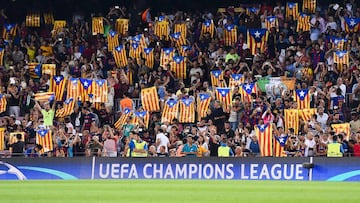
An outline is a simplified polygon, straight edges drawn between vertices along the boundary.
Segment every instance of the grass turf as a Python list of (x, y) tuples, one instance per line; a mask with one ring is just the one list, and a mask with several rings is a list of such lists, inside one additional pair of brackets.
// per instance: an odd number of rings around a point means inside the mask
[(67, 203), (74, 202), (98, 203), (107, 202), (157, 202), (184, 203), (188, 202), (197, 203), (205, 203), (214, 202), (218, 203), (227, 202), (260, 202), (265, 203), (278, 202), (289, 202), (293, 203), (298, 202), (339, 202), (343, 203), (350, 202), (359, 202), (360, 183), (350, 182), (297, 182), (275, 181), (232, 181), (188, 180), (97, 180), (81, 180), (77, 181), (0, 181), (0, 202), (53, 203), (63, 202)]

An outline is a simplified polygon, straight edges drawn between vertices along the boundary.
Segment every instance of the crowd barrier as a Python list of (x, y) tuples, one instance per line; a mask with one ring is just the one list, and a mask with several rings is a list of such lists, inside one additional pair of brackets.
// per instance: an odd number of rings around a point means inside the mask
[(82, 179), (213, 179), (236, 180), (283, 180), (306, 181), (360, 181), (360, 159), (355, 157), (345, 158), (333, 158), (319, 157), (309, 158), (305, 157), (299, 158), (238, 158), (146, 158), (111, 158), (99, 157), (75, 158), (18, 158), (0, 159), (0, 180), (12, 180), (61, 179), (69, 180)]

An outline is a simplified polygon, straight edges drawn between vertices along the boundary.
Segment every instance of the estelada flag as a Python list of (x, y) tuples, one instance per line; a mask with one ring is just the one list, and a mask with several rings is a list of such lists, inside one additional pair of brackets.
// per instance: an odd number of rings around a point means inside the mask
[(333, 45), (333, 49), (334, 48), (341, 51), (346, 49), (347, 38), (346, 40), (346, 38), (342, 38), (332, 37), (331, 36), (330, 41)]
[(15, 24), (4, 24), (3, 29), (2, 36), (4, 40), (8, 40), (12, 39), (16, 36), (17, 32), (17, 25)]
[(28, 63), (28, 69), (30, 77), (34, 79), (38, 79), (42, 77), (42, 68), (41, 64), (37, 63)]
[(55, 97), (56, 101), (63, 101), (64, 91), (65, 93), (67, 79), (61, 75), (59, 76), (52, 76), (50, 79), (50, 87), (49, 91), (54, 92), (55, 92)]
[(115, 29), (119, 34), (123, 36), (127, 36), (128, 29), (129, 25), (129, 19), (123, 19), (119, 18), (118, 20), (117, 18), (115, 25)]
[(274, 157), (286, 157), (287, 155), (284, 150), (284, 148), (286, 144), (288, 137), (288, 135), (282, 137), (274, 136)]
[(0, 151), (4, 150), (5, 148), (5, 134), (6, 128), (0, 128)]
[(43, 13), (44, 21), (44, 22), (46, 25), (50, 25), (55, 24), (54, 19), (53, 13), (51, 12), (45, 12), (47, 13)]
[(134, 59), (139, 59), (141, 56), (141, 52), (142, 52), (141, 48), (138, 43), (132, 43), (130, 47), (129, 54), (130, 57)]
[(127, 108), (125, 108), (120, 117), (114, 124), (114, 126), (116, 129), (120, 129), (122, 128), (124, 124), (126, 124), (127, 119), (132, 115), (132, 113), (131, 109)]
[(172, 123), (173, 119), (176, 118), (176, 119), (178, 118), (179, 108), (179, 101), (174, 99), (169, 99), (164, 103), (164, 107), (162, 112), (161, 123), (168, 122), (168, 123)]
[(310, 31), (311, 26), (310, 22), (310, 18), (311, 16), (304, 13), (300, 13), (297, 19), (297, 32), (302, 31)]
[(240, 89), (239, 87), (239, 89), (240, 93), (242, 97), (242, 101), (245, 102), (251, 102), (252, 100), (252, 94), (257, 94), (257, 87), (256, 83), (249, 83), (247, 84), (242, 84)]
[(141, 90), (141, 102), (144, 110), (151, 112), (155, 112), (160, 111), (159, 99), (156, 87), (154, 86), (152, 87), (146, 88)]
[(127, 66), (128, 63), (127, 58), (125, 47), (122, 45), (120, 45), (116, 47), (115, 48), (112, 53), (113, 53), (114, 58), (117, 66), (119, 67), (123, 67)]
[(340, 124), (332, 124), (331, 126), (334, 130), (337, 133), (335, 134), (343, 133), (345, 134), (344, 137), (346, 140), (349, 140), (350, 134), (351, 134), (350, 125), (349, 123), (342, 123)]
[(299, 128), (299, 113), (298, 109), (284, 109), (284, 119), (285, 129), (286, 133), (289, 129), (289, 128), (293, 128), (295, 134), (298, 134)]
[(73, 113), (75, 105), (75, 100), (72, 98), (68, 98), (70, 99), (66, 99), (63, 103), (63, 107), (60, 109), (56, 110), (56, 112), (55, 116), (59, 118), (61, 118), (71, 115)]
[(56, 64), (42, 64), (41, 69), (42, 67), (42, 74), (47, 74), (51, 76), (49, 77), (54, 76), (56, 75)]
[(229, 112), (231, 106), (232, 98), (232, 93), (231, 88), (216, 88), (216, 98), (220, 101), (223, 108), (224, 112)]
[(123, 69), (127, 79), (130, 85), (134, 84), (133, 83), (133, 71), (129, 68), (131, 67), (126, 67)]
[(139, 125), (140, 125), (140, 119), (143, 122), (144, 126), (144, 127), (148, 128), (150, 118), (150, 114), (146, 111), (136, 111), (132, 114), (134, 114), (134, 118), (133, 123)]
[(261, 156), (265, 157), (267, 156), (271, 156), (273, 155), (272, 144), (273, 139), (272, 130), (272, 125), (255, 125), (254, 127), (255, 131), (255, 135), (257, 136), (259, 144)]
[(104, 34), (104, 30), (103, 17), (93, 17), (92, 20), (92, 35), (96, 35), (99, 34), (103, 35)]
[(40, 92), (42, 93), (38, 93), (34, 94), (34, 98), (36, 101), (43, 102), (48, 102), (53, 100), (54, 98), (55, 100), (55, 93), (53, 92)]
[(255, 55), (257, 49), (260, 49), (260, 52), (263, 53), (266, 49), (267, 42), (268, 38), (268, 33), (267, 29), (249, 29), (247, 33), (247, 42), (248, 48), (249, 48), (252, 55)]
[(136, 43), (139, 44), (140, 48), (142, 49), (146, 47), (147, 47), (145, 36), (142, 34), (137, 34), (139, 35), (134, 35), (136, 36), (132, 37), (130, 42), (132, 43)]
[(55, 20), (53, 27), (52, 34), (52, 36), (56, 36), (60, 31), (61, 33), (62, 27), (63, 29), (66, 25), (66, 20)]
[(5, 50), (2, 48), (0, 48), (0, 66), (1, 66), (5, 65), (3, 63), (3, 59)]
[(209, 106), (211, 102), (211, 95), (208, 93), (199, 93), (197, 99), (197, 115), (198, 121), (200, 121), (202, 117), (203, 118), (207, 116), (207, 111), (208, 113)]
[(194, 98), (190, 97), (188, 98), (184, 98), (180, 100), (179, 104), (180, 108), (179, 117), (179, 122), (182, 123), (194, 123), (195, 121), (195, 102)]
[(279, 27), (278, 18), (275, 16), (269, 16), (265, 18), (266, 29), (267, 28), (269, 31), (272, 28), (277, 28)]
[(100, 103), (104, 103), (108, 102), (108, 91), (107, 80), (105, 79), (94, 79), (93, 82), (93, 91), (94, 95), (92, 103), (93, 102)]
[(180, 55), (186, 57), (187, 57), (187, 53), (186, 53), (189, 49), (191, 52), (192, 48), (193, 47), (186, 45), (182, 45), (180, 48)]
[(79, 79), (80, 83), (81, 100), (82, 102), (89, 101), (90, 101), (90, 99), (89, 94), (93, 94), (93, 90), (92, 81), (93, 83), (92, 79), (81, 78)]
[(316, 9), (316, 0), (303, 0), (302, 9), (303, 12), (307, 11), (306, 10), (306, 8), (308, 12), (311, 13), (315, 13)]
[(214, 37), (214, 33), (215, 27), (213, 20), (205, 20), (202, 25), (200, 36), (200, 39), (202, 39), (206, 33), (209, 33), (211, 39), (212, 38)]
[(314, 116), (313, 115), (317, 113), (317, 109), (315, 108), (312, 108), (308, 109), (299, 109), (299, 113), (300, 117), (301, 118), (305, 121), (307, 121), (312, 120), (310, 119)]
[(310, 108), (310, 98), (309, 89), (297, 89), (299, 90), (295, 90), (295, 99), (297, 102), (297, 108), (300, 109), (306, 109)]
[(5, 94), (0, 94), (0, 113), (6, 112), (7, 106), (7, 100)]
[(360, 18), (344, 18), (345, 27), (345, 31), (348, 33), (352, 33), (353, 32), (355, 33), (359, 31), (360, 29), (359, 30), (360, 24)]
[(258, 14), (259, 10), (259, 8), (251, 7), (247, 8), (246, 9), (246, 13), (249, 17), (252, 13), (254, 14)]
[(42, 154), (53, 150), (53, 139), (51, 130), (47, 129), (40, 129), (42, 130), (38, 130), (36, 134), (36, 143), (42, 146), (43, 147), (41, 151), (40, 151)]
[(225, 85), (224, 86), (223, 75), (223, 71), (221, 70), (214, 70), (210, 72), (211, 82), (212, 86), (215, 87), (224, 87)]
[(164, 20), (160, 22), (156, 22), (155, 25), (154, 29), (154, 33), (160, 40), (164, 40), (162, 39), (168, 40), (169, 34), (169, 22), (168, 22)]
[(180, 32), (182, 37), (185, 39), (186, 39), (187, 35), (187, 28), (186, 23), (178, 23), (174, 25), (174, 33), (176, 33)]
[(233, 24), (231, 25), (225, 25), (224, 29), (223, 38), (225, 46), (234, 46), (236, 44), (237, 40), (237, 27)]
[(144, 48), (142, 57), (145, 59), (145, 64), (148, 68), (153, 69), (154, 63), (154, 48)]
[(232, 74), (230, 75), (229, 86), (230, 88), (234, 88), (236, 86), (240, 87), (242, 83), (243, 85), (244, 81), (244, 78), (242, 74)]
[(115, 49), (115, 47), (119, 46), (119, 42), (118, 38), (119, 36), (116, 31), (109, 31), (109, 34), (107, 35), (108, 51), (111, 52)]
[(67, 94), (66, 98), (74, 98), (76, 100), (80, 100), (81, 95), (80, 90), (80, 83), (78, 78), (70, 78), (68, 81), (67, 90)]
[(297, 16), (298, 18), (299, 12), (298, 7), (298, 3), (291, 2), (287, 2), (286, 7), (286, 19), (288, 20), (293, 19), (291, 20), (296, 20)]
[(25, 23), (26, 27), (40, 27), (40, 13), (36, 12), (30, 12), (26, 17)]
[(349, 65), (349, 52), (345, 50), (346, 51), (335, 51), (333, 55), (334, 64), (335, 62), (337, 65), (338, 70), (342, 70), (341, 71), (344, 69), (344, 65), (350, 66)]
[(173, 58), (173, 62), (171, 64), (171, 72), (172, 70), (175, 74), (175, 77), (179, 79), (186, 79), (187, 75), (186, 74), (186, 62), (185, 57), (179, 56), (174, 56)]
[(175, 33), (171, 34), (170, 35), (171, 40), (175, 43), (176, 47), (180, 48), (181, 46), (186, 44), (186, 40), (185, 39), (180, 32)]
[(171, 63), (169, 62), (171, 62), (173, 58), (175, 53), (175, 49), (173, 48), (164, 48), (161, 50), (160, 61), (160, 66), (161, 66), (165, 69), (166, 69), (166, 65)]

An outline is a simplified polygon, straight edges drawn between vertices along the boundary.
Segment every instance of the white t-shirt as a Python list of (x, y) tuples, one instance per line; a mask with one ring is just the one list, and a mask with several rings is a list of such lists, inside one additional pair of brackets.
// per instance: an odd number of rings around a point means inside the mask
[(168, 152), (168, 148), (169, 140), (167, 136), (163, 133), (160, 133), (156, 135), (156, 142), (159, 138), (160, 139), (160, 143), (158, 147), (157, 145), (157, 150), (158, 154), (160, 152), (160, 148), (161, 146), (165, 146), (165, 151)]
[(321, 117), (317, 112), (316, 116), (317, 114), (317, 123), (318, 121), (321, 125), (321, 128), (324, 129), (326, 129), (327, 125), (328, 124), (326, 124), (329, 117), (328, 114), (324, 113), (323, 114)]
[(309, 156), (309, 148), (313, 148), (313, 150), (314, 150), (316, 143), (314, 139), (310, 140), (309, 139), (305, 139), (305, 144), (307, 147), (305, 149), (305, 157)]

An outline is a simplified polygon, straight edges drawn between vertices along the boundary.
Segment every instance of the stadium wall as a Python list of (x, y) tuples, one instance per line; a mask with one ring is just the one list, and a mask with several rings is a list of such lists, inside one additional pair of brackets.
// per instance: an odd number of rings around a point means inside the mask
[[(317, 157), (313, 158), (247, 158), (194, 158), (102, 158), (98, 157), (86, 158), (74, 158), (12, 158), (0, 159), (0, 180), (11, 180), (15, 179), (24, 180), (34, 180), (45, 179), (49, 180), (58, 179), (72, 180), (81, 179), (213, 179), (236, 180), (279, 180), (312, 181), (360, 181), (360, 158), (321, 158)], [(313, 168), (308, 167), (313, 164)]]

